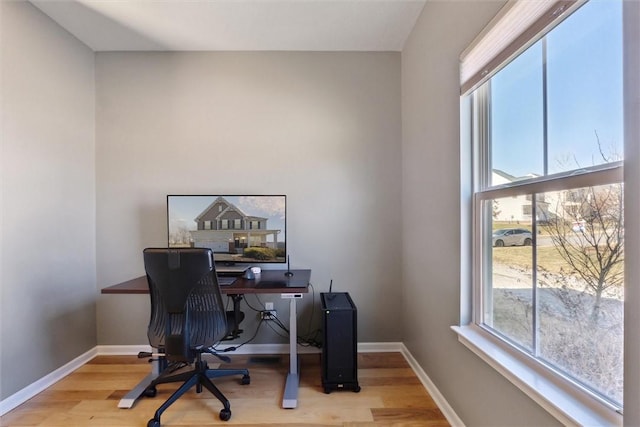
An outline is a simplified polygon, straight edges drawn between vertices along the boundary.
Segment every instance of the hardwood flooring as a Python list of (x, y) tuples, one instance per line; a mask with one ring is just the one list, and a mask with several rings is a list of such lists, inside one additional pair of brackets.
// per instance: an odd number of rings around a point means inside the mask
[[(401, 353), (363, 353), (358, 356), (358, 378), (361, 392), (335, 391), (329, 394), (322, 392), (320, 354), (303, 354), (298, 407), (294, 409), (281, 409), (281, 402), (285, 377), (288, 366), (288, 356), (231, 356), (232, 362), (224, 367), (246, 366), (250, 369), (251, 385), (241, 385), (238, 377), (216, 378), (214, 382), (231, 402), (232, 417), (227, 423), (217, 418), (222, 404), (205, 390), (199, 394), (192, 390), (172, 405), (162, 416), (162, 426), (199, 427), (213, 425), (240, 425), (244, 426), (277, 425), (308, 427), (319, 426), (378, 427), (450, 426)], [(145, 427), (157, 408), (177, 387), (176, 383), (159, 385), (156, 398), (141, 398), (132, 409), (118, 409), (118, 401), (150, 371), (149, 363), (134, 356), (98, 356), (62, 380), (0, 418), (0, 425), (6, 427), (32, 426)]]

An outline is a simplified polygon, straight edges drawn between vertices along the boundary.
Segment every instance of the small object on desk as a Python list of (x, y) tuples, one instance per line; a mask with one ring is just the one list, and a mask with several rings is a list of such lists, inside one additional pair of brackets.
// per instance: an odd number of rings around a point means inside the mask
[(250, 280), (254, 280), (257, 276), (259, 277), (261, 273), (261, 268), (259, 267), (248, 267), (245, 271), (243, 275), (243, 278)]
[(250, 267), (246, 269), (242, 277), (248, 280), (253, 280), (255, 279), (255, 275), (253, 272), (251, 267)]

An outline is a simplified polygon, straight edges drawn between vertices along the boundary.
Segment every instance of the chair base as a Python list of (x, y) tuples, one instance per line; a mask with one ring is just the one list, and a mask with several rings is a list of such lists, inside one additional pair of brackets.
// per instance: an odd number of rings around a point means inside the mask
[(194, 386), (196, 386), (196, 392), (201, 394), (203, 386), (216, 397), (223, 404), (223, 408), (219, 414), (220, 421), (228, 421), (231, 416), (230, 404), (228, 400), (224, 395), (213, 383), (210, 379), (232, 375), (242, 375), (241, 384), (246, 385), (250, 383), (250, 377), (247, 369), (209, 369), (207, 363), (201, 359), (201, 355), (198, 353), (198, 357), (194, 364), (194, 369), (186, 372), (182, 372), (174, 374), (162, 374), (151, 383), (143, 394), (148, 397), (154, 397), (157, 391), (155, 387), (159, 384), (175, 382), (184, 382), (156, 411), (154, 417), (148, 421), (147, 427), (160, 427), (160, 419), (163, 412), (167, 409), (180, 397)]

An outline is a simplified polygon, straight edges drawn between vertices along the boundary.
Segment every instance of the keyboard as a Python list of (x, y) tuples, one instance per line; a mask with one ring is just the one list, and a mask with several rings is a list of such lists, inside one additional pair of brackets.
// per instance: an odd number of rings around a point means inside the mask
[(229, 286), (233, 284), (236, 281), (237, 277), (229, 276), (221, 276), (223, 277), (218, 277), (218, 280), (219, 286)]

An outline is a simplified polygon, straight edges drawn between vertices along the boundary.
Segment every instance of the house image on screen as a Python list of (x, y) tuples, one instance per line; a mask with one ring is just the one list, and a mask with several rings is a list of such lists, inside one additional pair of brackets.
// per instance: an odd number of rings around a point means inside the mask
[(278, 229), (268, 229), (267, 218), (246, 214), (223, 197), (217, 197), (206, 209), (195, 218), (197, 229), (190, 232), (195, 247), (208, 247), (218, 254), (242, 255), (246, 248), (255, 247), (278, 249), (278, 236), (282, 231)]

